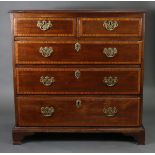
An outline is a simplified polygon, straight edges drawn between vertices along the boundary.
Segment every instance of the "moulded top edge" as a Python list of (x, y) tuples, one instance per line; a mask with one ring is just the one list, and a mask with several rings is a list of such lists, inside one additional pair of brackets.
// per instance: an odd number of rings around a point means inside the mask
[(85, 10), (10, 10), (9, 13), (66, 13), (64, 12), (69, 13), (83, 13), (81, 12), (86, 13), (129, 13), (127, 12), (132, 13), (145, 13), (148, 11), (146, 10), (114, 10), (110, 9), (104, 10), (91, 10), (87, 9)]

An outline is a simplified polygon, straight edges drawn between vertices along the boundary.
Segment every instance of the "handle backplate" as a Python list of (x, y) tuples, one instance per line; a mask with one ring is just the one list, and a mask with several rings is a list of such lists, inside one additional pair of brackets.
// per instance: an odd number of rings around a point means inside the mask
[(114, 77), (110, 76), (108, 77), (104, 77), (104, 78), (103, 82), (108, 86), (110, 87), (115, 86), (118, 82), (118, 77)]
[(105, 29), (109, 31), (113, 31), (117, 26), (118, 28), (118, 22), (116, 21), (110, 20), (106, 20), (108, 21), (104, 21), (103, 26), (104, 28), (105, 26)]
[(118, 111), (116, 107), (105, 107), (107, 108), (103, 108), (103, 112), (105, 116), (110, 117), (114, 117), (117, 113)]
[(51, 47), (40, 47), (39, 51), (42, 55), (42, 56), (46, 58), (50, 56), (51, 56), (51, 55), (53, 52), (53, 48)]
[(107, 56), (105, 57), (111, 58), (115, 57), (115, 56), (117, 53), (117, 48), (104, 48), (103, 53)]
[(51, 21), (47, 21), (43, 20), (44, 21), (37, 21), (37, 27), (41, 29), (40, 30), (44, 31), (48, 30), (53, 26)]
[(45, 107), (41, 107), (41, 113), (44, 117), (48, 117), (52, 116), (55, 110), (53, 106), (50, 107), (46, 106)]
[(40, 78), (40, 82), (43, 83), (44, 86), (50, 86), (53, 82), (54, 84), (55, 80), (54, 77), (42, 76)]

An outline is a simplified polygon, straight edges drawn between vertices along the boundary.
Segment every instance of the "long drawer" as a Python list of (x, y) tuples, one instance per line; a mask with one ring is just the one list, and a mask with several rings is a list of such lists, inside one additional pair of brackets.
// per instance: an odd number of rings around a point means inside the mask
[(82, 36), (90, 36), (99, 37), (103, 36), (122, 37), (128, 36), (133, 37), (137, 37), (142, 35), (142, 18), (128, 18), (111, 17), (107, 18), (80, 18), (79, 24), (80, 22), (79, 35)]
[(77, 68), (16, 68), (16, 72), (17, 94), (139, 94), (140, 92), (140, 75), (141, 69), (139, 68), (84, 68), (81, 67)]
[(18, 119), (17, 121), (19, 126), (138, 126), (141, 122), (140, 117), (141, 109), (140, 98), (138, 97), (83, 97), (79, 96), (73, 97), (66, 96), (68, 97), (63, 96), (59, 97), (35, 96), (31, 97), (25, 97), (17, 97), (17, 109)]
[(20, 18), (14, 19), (14, 35), (17, 36), (74, 36), (76, 32), (76, 20), (73, 18), (48, 18), (44, 17), (46, 18)]
[(141, 62), (141, 57), (142, 43), (141, 41), (133, 42), (126, 41), (100, 42), (83, 42), (81, 41), (77, 43), (75, 42), (66, 42), (68, 41), (60, 42), (55, 42), (49, 41), (43, 40), (45, 41), (16, 41), (15, 43), (16, 55), (16, 64), (140, 64)]

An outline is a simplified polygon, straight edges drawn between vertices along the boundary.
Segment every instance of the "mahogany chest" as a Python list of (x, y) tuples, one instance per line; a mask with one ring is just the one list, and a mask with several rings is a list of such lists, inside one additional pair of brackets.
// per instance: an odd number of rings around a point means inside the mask
[(145, 134), (142, 122), (143, 96), (144, 48), (144, 19), (145, 13), (140, 11), (65, 11), (11, 11), (11, 18), (13, 41), (13, 59), (14, 81), (16, 124), (13, 130), (13, 144), (20, 144), (24, 136), (30, 135), (39, 132), (66, 133), (120, 133), (132, 136), (137, 140), (138, 144), (144, 144), (145, 140)]

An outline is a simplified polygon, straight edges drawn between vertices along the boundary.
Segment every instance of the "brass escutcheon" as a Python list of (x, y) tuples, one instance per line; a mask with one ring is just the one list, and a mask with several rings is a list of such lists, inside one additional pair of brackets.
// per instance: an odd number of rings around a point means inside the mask
[(79, 100), (76, 100), (76, 107), (79, 108), (80, 108), (82, 104), (81, 100), (77, 99)]
[(80, 70), (76, 70), (75, 73), (75, 78), (78, 79), (79, 79), (81, 75)]
[(77, 42), (75, 45), (75, 49), (78, 53), (80, 51), (81, 47), (81, 45)]

